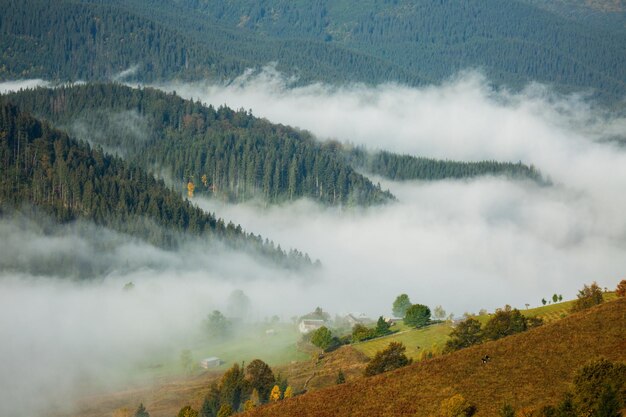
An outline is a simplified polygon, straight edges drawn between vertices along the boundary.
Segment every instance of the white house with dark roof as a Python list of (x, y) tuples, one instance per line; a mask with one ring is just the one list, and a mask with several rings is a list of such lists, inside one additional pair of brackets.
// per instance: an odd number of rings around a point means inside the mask
[(298, 327), (300, 333), (305, 334), (310, 333), (308, 332), (314, 331), (320, 328), (326, 324), (326, 320), (316, 319), (302, 319), (299, 324)]

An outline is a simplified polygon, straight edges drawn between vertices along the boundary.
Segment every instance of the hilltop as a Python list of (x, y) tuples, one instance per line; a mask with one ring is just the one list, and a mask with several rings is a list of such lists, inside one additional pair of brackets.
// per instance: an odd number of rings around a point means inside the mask
[[(589, 360), (601, 356), (614, 360), (626, 361), (626, 299), (621, 298), (529, 331), (455, 352), (374, 377), (355, 380), (346, 384), (325, 389), (257, 409), (246, 415), (257, 416), (335, 416), (340, 415), (363, 416), (377, 415), (384, 416), (407, 415), (426, 416), (438, 412), (440, 402), (458, 393), (477, 406), (477, 416), (493, 416), (505, 401), (517, 408), (547, 404), (556, 401), (566, 390), (575, 370)], [(485, 366), (480, 359), (486, 353), (493, 359)]]

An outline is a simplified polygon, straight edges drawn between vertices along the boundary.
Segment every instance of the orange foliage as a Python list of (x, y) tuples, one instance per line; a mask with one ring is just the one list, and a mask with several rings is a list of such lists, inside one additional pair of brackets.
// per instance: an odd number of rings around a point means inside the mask
[[(509, 403), (517, 410), (525, 407), (538, 409), (547, 404), (554, 404), (567, 391), (576, 369), (595, 357), (602, 356), (613, 361), (626, 361), (626, 353), (623, 336), (626, 332), (626, 298), (618, 298), (543, 326), (521, 333), (454, 352), (373, 377), (355, 379), (345, 384), (336, 385), (295, 397), (289, 401), (273, 403), (253, 410), (249, 416), (297, 416), (301, 417), (350, 415), (355, 416), (395, 416), (404, 415), (427, 416), (440, 414), (440, 403), (455, 393), (462, 392), (465, 399), (476, 408), (477, 416), (496, 416), (504, 403)], [(481, 358), (485, 355), (492, 357), (490, 362), (483, 364)]]

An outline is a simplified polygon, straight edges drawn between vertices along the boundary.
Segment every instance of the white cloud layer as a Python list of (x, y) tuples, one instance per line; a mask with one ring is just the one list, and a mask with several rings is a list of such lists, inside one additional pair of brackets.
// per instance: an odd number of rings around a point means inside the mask
[(46, 87), (50, 85), (50, 83), (44, 80), (40, 79), (28, 79), (24, 80), (20, 80), (0, 82), (0, 94), (3, 94), (11, 92), (15, 92), (19, 91), (23, 89), (30, 89), (38, 87)]
[[(414, 89), (397, 85), (331, 87), (319, 84), (291, 88), (281, 76), (270, 70), (256, 76), (246, 75), (227, 85), (195, 84), (167, 84), (159, 87), (211, 104), (245, 108), (273, 121), (307, 129), (322, 139), (330, 138), (421, 156), (466, 160), (495, 159), (533, 163), (556, 184), (552, 188), (495, 178), (460, 181), (381, 183), (399, 197), (399, 203), (366, 209), (323, 208), (307, 200), (265, 209), (253, 203), (234, 205), (199, 199), (196, 204), (281, 244), (283, 248), (296, 247), (323, 261), (324, 269), (316, 276), (296, 276), (264, 267), (240, 255), (208, 250), (201, 242), (191, 242), (178, 253), (168, 253), (137, 242), (92, 243), (72, 230), (61, 236), (44, 237), (40, 232), (0, 223), (0, 240), (13, 248), (4, 254), (12, 260), (43, 256), (50, 245), (58, 255), (77, 253), (80, 261), (113, 265), (105, 278), (84, 285), (55, 278), (35, 278), (0, 271), (0, 334), (9, 342), (0, 345), (0, 416), (59, 400), (94, 381), (113, 380), (115, 371), (136, 362), (148, 348), (163, 346), (193, 337), (198, 321), (214, 308), (224, 308), (223, 300), (234, 288), (242, 288), (251, 299), (257, 318), (277, 314), (285, 318), (312, 310), (318, 305), (332, 312), (362, 311), (374, 316), (389, 314), (392, 301), (400, 293), (407, 292), (413, 301), (433, 306), (440, 304), (454, 314), (511, 304), (523, 308), (525, 302), (534, 305), (557, 292), (570, 299), (583, 284), (596, 280), (602, 286), (614, 287), (626, 274), (626, 151), (605, 139), (625, 136), (626, 120), (598, 109), (581, 96), (558, 97), (542, 86), (530, 86), (523, 92), (496, 91), (478, 74), (465, 74), (441, 85)], [(119, 289), (129, 280), (137, 284), (136, 290), (126, 294)]]
[(465, 73), (441, 85), (413, 88), (397, 85), (331, 87), (320, 84), (289, 88), (289, 81), (270, 69), (259, 75), (246, 74), (228, 85), (194, 84), (173, 84), (160, 87), (209, 104), (251, 109), (254, 114), (311, 131), (321, 139), (331, 138), (399, 152), (442, 159), (520, 161), (535, 165), (556, 184), (546, 189), (535, 185), (490, 178), (456, 182), (385, 183), (401, 202), (381, 208), (340, 213), (301, 202), (260, 212), (256, 207), (245, 205), (223, 207), (209, 202), (208, 209), (227, 213), (244, 226), (320, 257), (328, 268), (327, 280), (335, 285), (328, 298), (336, 296), (335, 309), (345, 303), (349, 309), (360, 309), (372, 314), (386, 311), (395, 294), (403, 291), (413, 295), (413, 299), (430, 305), (441, 304), (458, 313), (510, 303), (519, 306), (533, 304), (556, 291), (572, 298), (583, 283), (594, 280), (612, 288), (626, 273), (626, 258), (620, 255), (626, 248), (626, 196), (626, 149), (606, 140), (626, 136), (626, 118), (614, 116), (578, 95), (560, 96), (539, 85), (529, 85), (523, 92), (496, 91), (477, 73)]

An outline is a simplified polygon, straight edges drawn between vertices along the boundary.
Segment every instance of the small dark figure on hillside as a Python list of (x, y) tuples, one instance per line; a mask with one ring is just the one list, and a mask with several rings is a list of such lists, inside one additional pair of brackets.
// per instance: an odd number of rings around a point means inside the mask
[(482, 359), (482, 363), (484, 364), (488, 363), (491, 359), (489, 355), (485, 355)]

